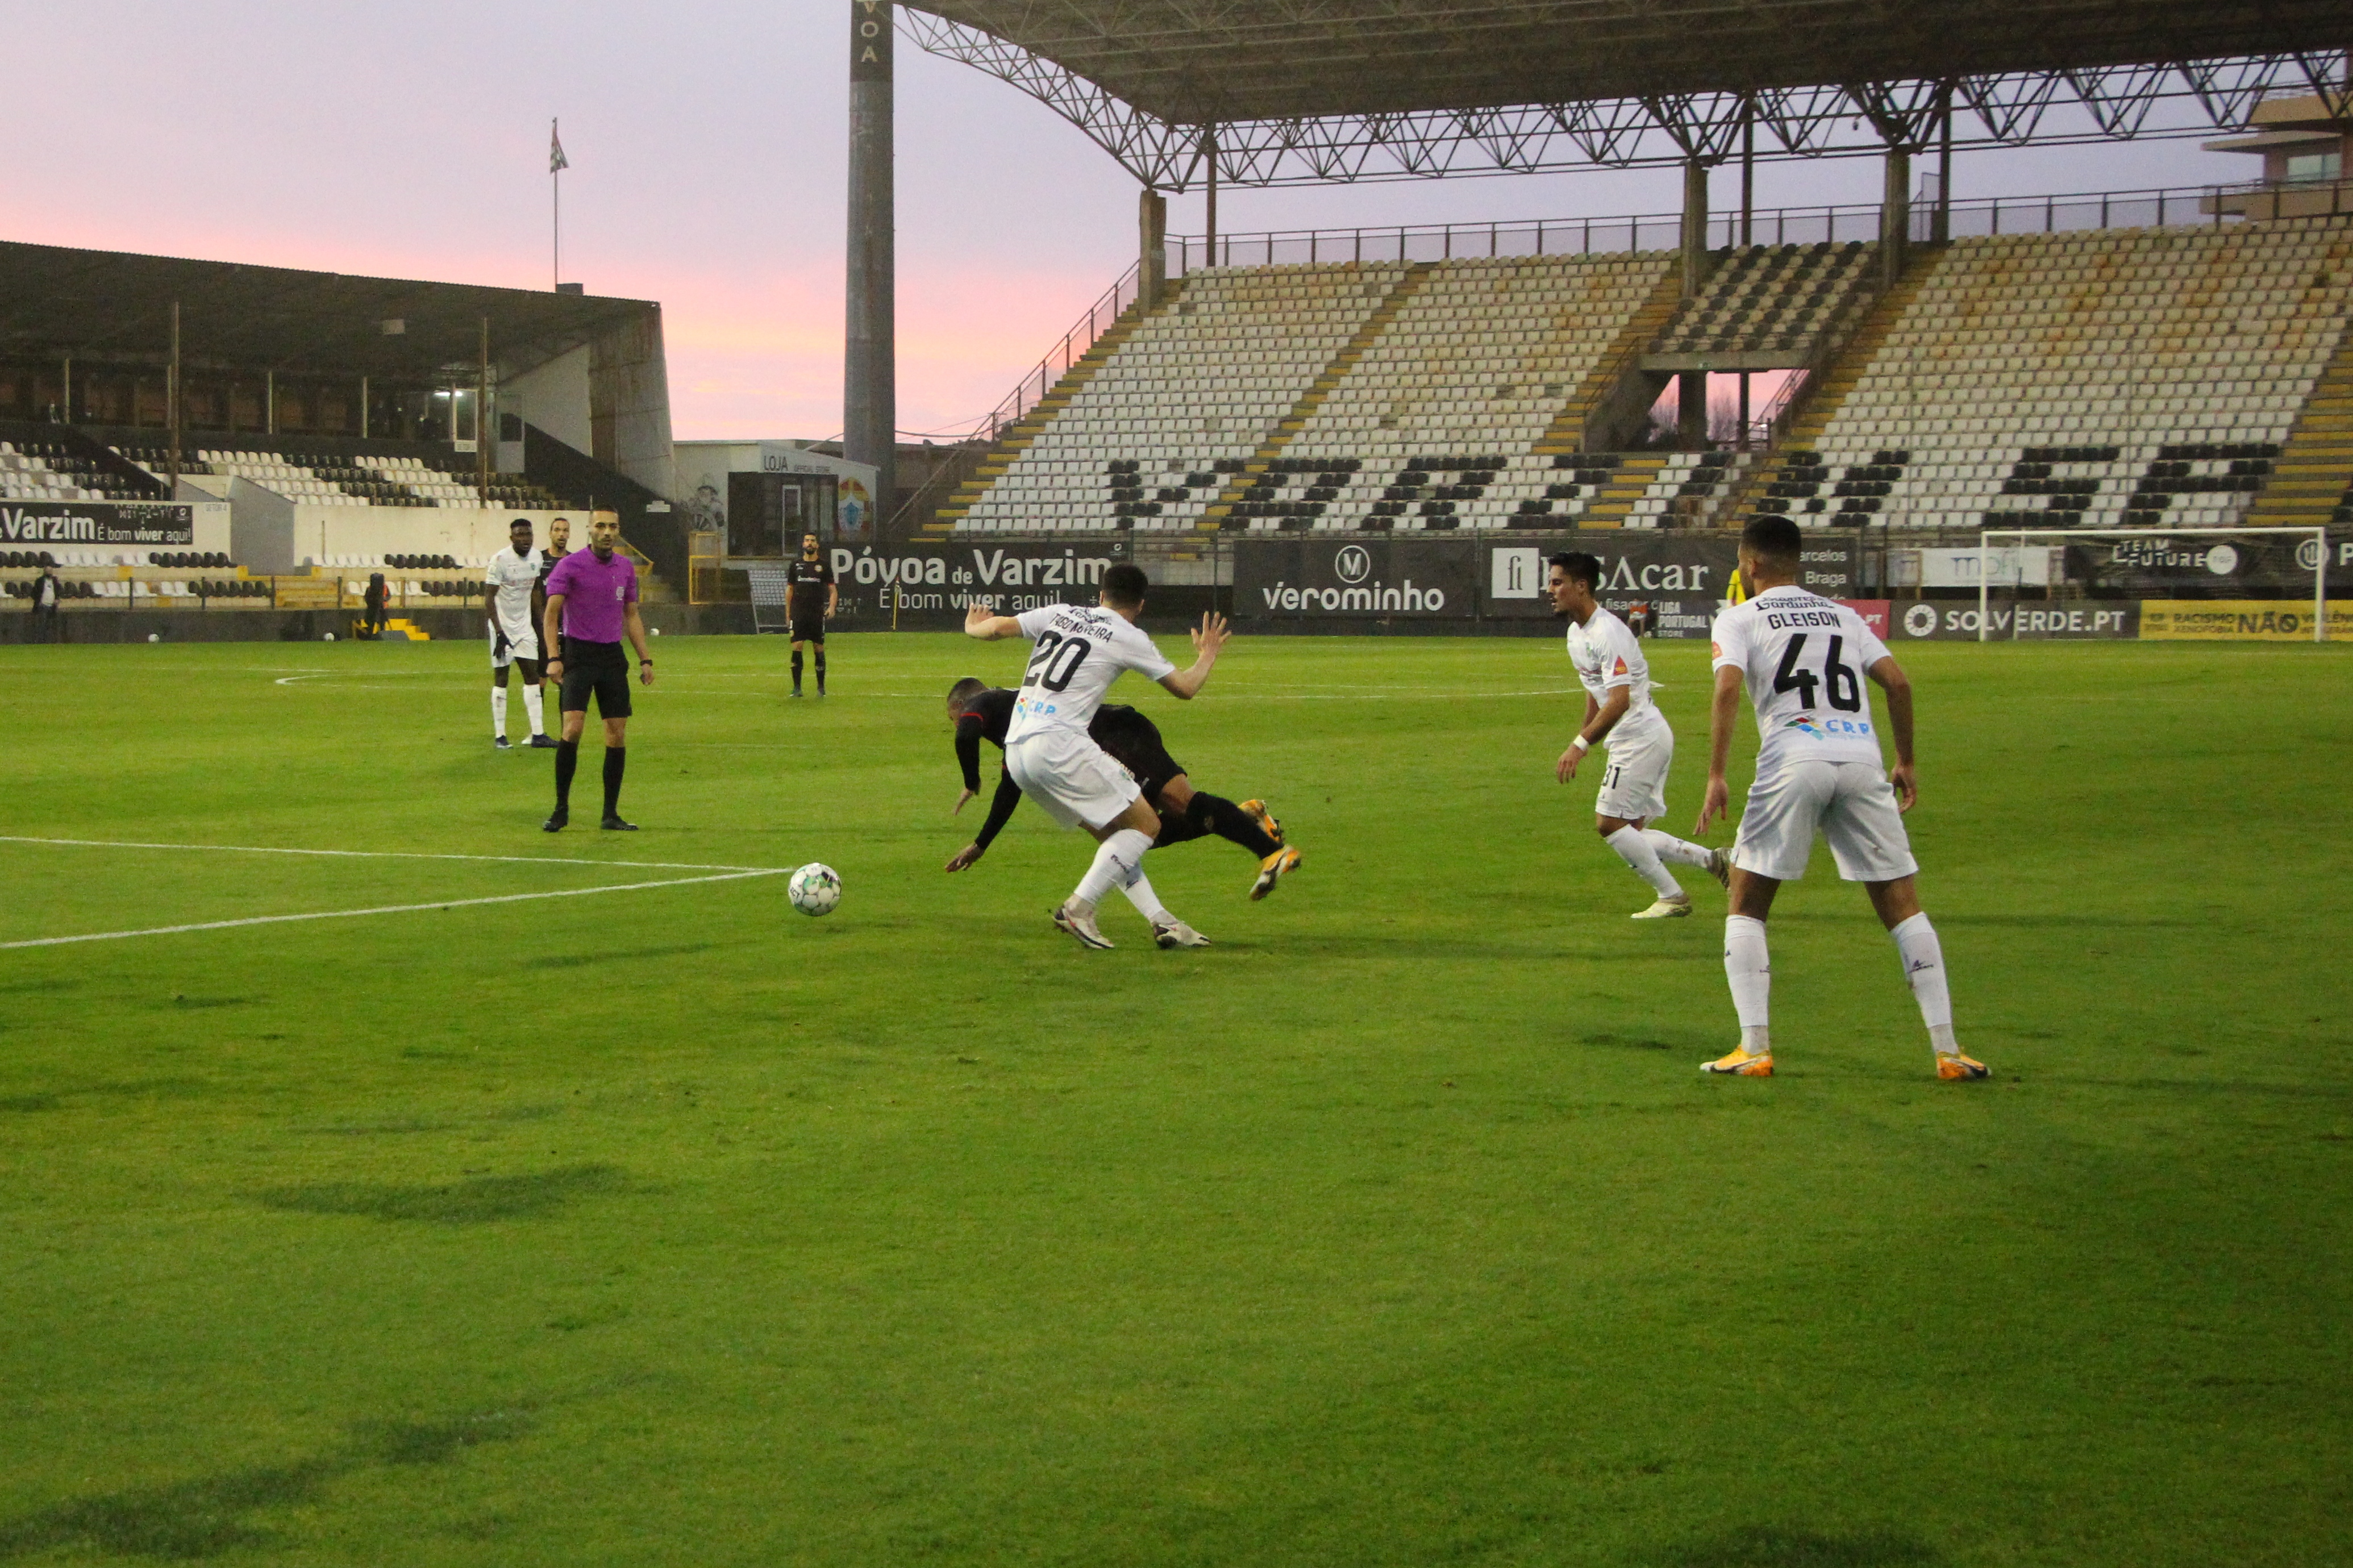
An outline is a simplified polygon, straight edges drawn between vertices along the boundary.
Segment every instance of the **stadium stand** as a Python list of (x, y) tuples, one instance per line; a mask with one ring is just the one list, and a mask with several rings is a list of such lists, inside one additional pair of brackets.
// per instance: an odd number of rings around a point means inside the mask
[(2232, 227), (1972, 238), (1926, 255), (1824, 384), (1751, 498), (1751, 512), (1785, 512), (1808, 524), (1883, 521), (1908, 526), (2236, 526), (2249, 516), (2342, 333), (2353, 287), (2353, 221), (2320, 218)]
[(1237, 474), (1385, 304), (1419, 274), (1402, 264), (1353, 264), (1206, 270), (1190, 276), (1175, 301), (1140, 321), (957, 521), (961, 529), (979, 530), (1188, 530), (1201, 521), (1229, 475)]
[(0, 439), (0, 499), (32, 500), (143, 500), (153, 497), (104, 469), (98, 463), (60, 443), (35, 442), (17, 443)]
[(1879, 247), (1858, 241), (1837, 245), (1746, 247), (1726, 258), (1651, 346), (1656, 353), (1806, 353), (1836, 336), (1840, 326), (1869, 305), (1877, 274)]
[[(409, 454), (326, 450), (285, 451), (201, 448), (182, 457), (183, 476), (245, 479), (289, 500), (321, 505), (417, 507), (487, 505), (522, 510), (554, 510), (568, 504), (519, 475), (493, 474), (486, 504), (471, 475), (441, 449), (423, 448)], [(167, 472), (168, 453), (151, 446), (117, 446), (114, 450), (161, 481)]]
[[(1675, 252), (1208, 269), (1187, 277), (1176, 299), (1108, 332), (945, 511), (944, 522), (980, 531), (1355, 531), (1726, 525), (1758, 512), (1785, 512), (1810, 525), (2152, 527), (2327, 521), (2353, 505), (2353, 369), (2342, 344), (2353, 283), (2353, 217), (1976, 237), (1916, 249), (1902, 280), (1882, 292), (1878, 247), (1866, 242), (1728, 249), (1694, 296), (1681, 300)], [(1610, 450), (1680, 354), (1816, 367), (1770, 453)]]

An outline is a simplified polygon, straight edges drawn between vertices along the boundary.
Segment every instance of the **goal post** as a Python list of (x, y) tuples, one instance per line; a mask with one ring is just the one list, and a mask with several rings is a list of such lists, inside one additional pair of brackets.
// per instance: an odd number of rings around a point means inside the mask
[[(2327, 526), (2213, 527), (2135, 530), (2114, 529), (1999, 530), (1981, 529), (1978, 551), (1978, 640), (1989, 641), (1990, 575), (1996, 540), (2013, 540), (2022, 549), (2029, 541), (2085, 538), (2115, 541), (2138, 536), (2176, 537), (2224, 536), (2299, 536), (2315, 541), (2313, 595), (2313, 639), (2319, 643), (2327, 638)], [(2016, 637), (2016, 616), (2012, 616), (2012, 637)]]

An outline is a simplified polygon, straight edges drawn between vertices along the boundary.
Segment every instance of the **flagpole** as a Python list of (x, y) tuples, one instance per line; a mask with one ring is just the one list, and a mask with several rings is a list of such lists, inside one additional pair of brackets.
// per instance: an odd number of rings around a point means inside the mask
[[(551, 286), (559, 290), (562, 282), (561, 254), (560, 190), (561, 163), (551, 157), (552, 208), (552, 260), (554, 275)], [(559, 124), (557, 121), (551, 119), (551, 146), (560, 148)]]

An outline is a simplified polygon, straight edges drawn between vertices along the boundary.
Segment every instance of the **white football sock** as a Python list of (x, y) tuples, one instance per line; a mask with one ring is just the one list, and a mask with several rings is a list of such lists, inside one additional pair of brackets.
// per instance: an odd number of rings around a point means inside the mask
[(1641, 835), (1661, 861), (1705, 869), (1713, 852), (1705, 847), (1677, 838), (1661, 830), (1646, 828)]
[(1148, 879), (1139, 865), (1122, 880), (1122, 888), (1129, 900), (1148, 921), (1155, 926), (1171, 922), (1175, 918), (1160, 901)]
[(1755, 918), (1735, 915), (1726, 917), (1725, 966), (1743, 1036), (1743, 1048), (1755, 1055), (1770, 1054), (1769, 1026), (1770, 969), (1765, 922)]
[(1153, 839), (1145, 834), (1130, 827), (1113, 832), (1100, 844), (1094, 860), (1073, 893), (1073, 901), (1091, 912), (1114, 885), (1124, 885), (1128, 875), (1137, 869)]
[(1948, 979), (1944, 964), (1939, 939), (1927, 916), (1922, 911), (1890, 930), (1936, 1052), (1955, 1055), (1958, 1050), (1953, 1029)]
[(1681, 897), (1683, 889), (1662, 864), (1660, 856), (1641, 830), (1628, 826), (1609, 836), (1605, 841), (1634, 871), (1650, 884), (1661, 898), (1671, 899)]
[(506, 731), (507, 689), (501, 687), (492, 687), (491, 693), (491, 700), (493, 718), (493, 738), (503, 737)]
[(537, 738), (544, 733), (543, 718), (543, 688), (538, 685), (526, 685), (523, 689), (523, 698), (533, 737)]

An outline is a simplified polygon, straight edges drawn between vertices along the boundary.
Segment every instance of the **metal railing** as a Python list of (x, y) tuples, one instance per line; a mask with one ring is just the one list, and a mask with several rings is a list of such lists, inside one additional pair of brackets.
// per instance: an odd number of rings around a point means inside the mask
[[(1208, 266), (1237, 267), (1351, 262), (1434, 261), (1463, 258), (1599, 254), (1676, 249), (1682, 244), (1680, 214), (1266, 232), (1218, 236), (1214, 260), (1203, 236), (1174, 236), (1168, 241), (1168, 270), (1172, 277)], [(1953, 202), (1944, 209), (1946, 235), (1955, 237), (2218, 224), (2235, 218), (2353, 214), (2353, 181), (2325, 180), (2282, 184), (2261, 183), (1989, 198)], [(1881, 234), (1879, 204), (1849, 204), (1711, 213), (1706, 228), (1710, 249), (1741, 244), (1775, 245), (1875, 241)], [(1925, 199), (1912, 205), (1910, 238), (1926, 243), (1936, 235), (1937, 207)]]
[(1049, 393), (1079, 358), (1137, 300), (1142, 266), (1134, 263), (1039, 363), (1020, 381), (976, 431), (992, 443)]

